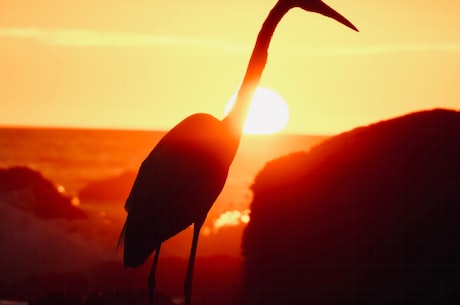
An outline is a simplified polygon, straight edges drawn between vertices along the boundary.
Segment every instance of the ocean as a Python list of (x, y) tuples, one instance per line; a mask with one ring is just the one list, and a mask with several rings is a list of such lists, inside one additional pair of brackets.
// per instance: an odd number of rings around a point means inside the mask
[[(68, 195), (78, 199), (78, 207), (89, 215), (87, 219), (69, 221), (60, 219), (52, 220), (40, 219), (8, 204), (5, 198), (0, 198), (0, 282), (18, 282), (62, 272), (80, 272), (98, 264), (109, 261), (121, 262), (121, 256), (115, 249), (120, 231), (126, 216), (124, 209), (124, 199), (109, 201), (86, 200), (78, 197), (82, 189), (98, 181), (109, 179), (131, 171), (136, 171), (143, 160), (166, 132), (159, 131), (105, 130), (41, 128), (0, 128), (0, 167), (25, 166), (39, 172)], [(245, 226), (250, 218), (251, 185), (255, 176), (267, 161), (297, 151), (306, 150), (323, 140), (325, 136), (275, 134), (268, 136), (244, 135), (236, 157), (230, 171), (226, 185), (210, 212), (202, 230), (197, 255), (203, 257), (218, 255), (239, 257), (241, 236)], [(162, 257), (188, 258), (191, 239), (191, 230), (187, 230), (168, 241), (162, 248)]]
[(68, 193), (75, 195), (88, 182), (115, 176), (127, 170), (136, 169), (144, 157), (162, 136), (163, 132), (107, 130), (76, 129), (10, 128), (1, 128), (0, 133), (0, 167), (27, 166), (42, 173), (46, 177), (56, 183), (65, 187)]
[[(137, 170), (140, 164), (165, 133), (160, 131), (108, 130), (82, 129), (32, 128), (0, 128), (0, 167), (25, 166), (38, 171), (57, 185), (63, 186), (68, 194), (76, 196), (83, 187), (89, 183), (117, 176), (125, 172)], [(229, 175), (227, 184), (220, 200), (243, 208), (243, 202), (247, 203), (247, 199), (238, 197), (248, 189), (254, 177), (268, 160), (293, 152), (308, 149), (325, 138), (324, 136), (297, 135), (274, 134), (276, 135), (244, 135), (240, 147)]]

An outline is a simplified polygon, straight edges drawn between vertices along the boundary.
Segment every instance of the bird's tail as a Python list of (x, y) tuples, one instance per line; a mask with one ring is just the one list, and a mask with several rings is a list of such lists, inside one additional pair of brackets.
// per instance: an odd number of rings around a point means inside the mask
[(126, 221), (125, 224), (124, 224), (118, 240), (116, 248), (116, 252), (119, 252), (120, 250), (124, 245), (125, 238), (126, 232)]

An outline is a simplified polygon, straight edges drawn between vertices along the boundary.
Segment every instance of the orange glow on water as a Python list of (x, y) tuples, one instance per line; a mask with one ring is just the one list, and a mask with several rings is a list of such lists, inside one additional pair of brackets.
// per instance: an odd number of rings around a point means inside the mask
[(72, 197), (71, 201), (71, 205), (76, 207), (80, 206), (80, 201), (78, 197)]
[(56, 188), (59, 193), (64, 194), (66, 191), (64, 186), (62, 185), (57, 185)]

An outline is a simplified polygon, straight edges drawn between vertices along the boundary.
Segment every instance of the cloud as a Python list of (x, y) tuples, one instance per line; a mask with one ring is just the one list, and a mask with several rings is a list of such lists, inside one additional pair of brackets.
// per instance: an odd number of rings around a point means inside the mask
[(91, 30), (77, 29), (45, 29), (33, 27), (27, 28), (6, 28), (0, 29), (0, 37), (6, 37), (24, 39), (32, 39), (48, 45), (75, 47), (178, 47), (183, 46), (201, 48), (208, 48), (221, 49), (227, 51), (239, 52), (248, 50), (246, 45), (242, 44), (229, 43), (225, 41), (193, 37), (185, 37), (169, 35), (111, 32), (103, 32)]
[(310, 57), (323, 56), (354, 56), (379, 55), (393, 53), (444, 53), (448, 52), (455, 53), (460, 53), (460, 42), (450, 42), (446, 43), (429, 43), (387, 44), (379, 44), (363, 46), (337, 46), (315, 47), (303, 46), (305, 47), (298, 47), (293, 50), (283, 51), (279, 54), (283, 57), (287, 56), (294, 57), (305, 57), (312, 56)]
[[(246, 53), (250, 50), (250, 45), (239, 43), (233, 43), (218, 39), (210, 39), (195, 37), (186, 37), (170, 35), (148, 34), (116, 32), (104, 32), (92, 30), (78, 29), (46, 29), (34, 27), (26, 28), (0, 28), (0, 37), (7, 37), (11, 38), (36, 40), (43, 44), (66, 47), (186, 47), (210, 49), (216, 49), (227, 52)], [(401, 52), (460, 52), (460, 42), (437, 42), (435, 43), (379, 44), (364, 46), (338, 46), (316, 47), (296, 47), (295, 51), (283, 52), (278, 55), (301, 56), (339, 56), (374, 55)]]
[(397, 44), (383, 44), (361, 47), (344, 47), (318, 51), (318, 53), (323, 52), (327, 55), (339, 54), (352, 55), (369, 55), (386, 53), (403, 52), (460, 52), (460, 42), (451, 42), (449, 43), (431, 43)]

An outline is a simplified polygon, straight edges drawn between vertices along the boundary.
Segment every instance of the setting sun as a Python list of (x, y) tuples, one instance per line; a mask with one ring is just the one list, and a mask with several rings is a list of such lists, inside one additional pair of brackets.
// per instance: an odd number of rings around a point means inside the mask
[[(289, 109), (284, 99), (276, 92), (270, 89), (259, 86), (254, 94), (247, 118), (245, 124), (243, 132), (246, 134), (270, 134), (278, 132), (285, 128), (289, 119)], [(227, 104), (225, 110), (225, 114), (227, 114), (233, 106), (235, 101), (236, 95), (233, 95)]]

